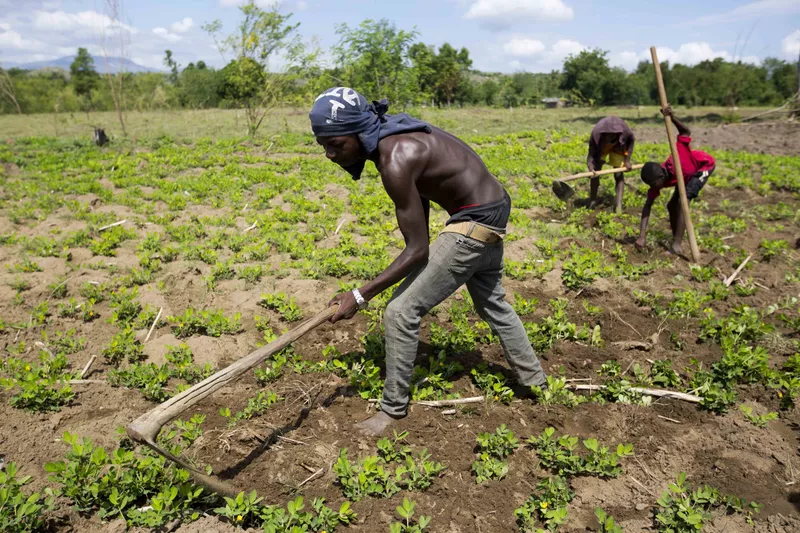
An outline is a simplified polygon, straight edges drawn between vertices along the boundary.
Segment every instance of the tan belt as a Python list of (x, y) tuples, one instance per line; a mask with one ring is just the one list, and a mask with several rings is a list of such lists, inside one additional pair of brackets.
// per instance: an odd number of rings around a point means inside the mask
[(497, 232), (475, 222), (466, 221), (447, 225), (440, 234), (445, 233), (456, 233), (489, 244), (497, 243), (503, 239), (504, 235)]

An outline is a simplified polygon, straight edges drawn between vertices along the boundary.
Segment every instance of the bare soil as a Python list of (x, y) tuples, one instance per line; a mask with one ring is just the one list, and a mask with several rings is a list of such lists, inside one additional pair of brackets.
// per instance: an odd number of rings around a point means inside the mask
[[(412, 406), (409, 417), (398, 422), (395, 429), (409, 431), (408, 442), (416, 449), (427, 448), (448, 470), (427, 492), (412, 494), (420, 513), (432, 516), (432, 533), (517, 532), (512, 511), (523, 503), (539, 479), (546, 476), (532, 450), (522, 447), (511, 456), (509, 474), (503, 481), (476, 484), (470, 471), (476, 434), (507, 424), (522, 440), (549, 427), (609, 444), (631, 442), (637, 455), (624, 461), (624, 474), (617, 479), (575, 478), (572, 484), (577, 496), (569, 507), (570, 519), (562, 531), (577, 532), (596, 527), (594, 509), (600, 506), (616, 517), (627, 532), (652, 531), (654, 502), (679, 472), (686, 471), (692, 484), (704, 483), (765, 505), (756, 519), (755, 532), (768, 533), (800, 531), (800, 458), (800, 414), (796, 408), (762, 430), (745, 421), (736, 409), (721, 417), (679, 401), (661, 399), (648, 406), (584, 404), (575, 409), (542, 407), (527, 400), (515, 400), (509, 407), (491, 402), (461, 409), (447, 417), (439, 409)], [(206, 414), (206, 432), (187, 453), (241, 489), (255, 489), (270, 503), (285, 504), (313, 469), (325, 472), (299, 489), (308, 501), (321, 495), (335, 508), (344, 500), (331, 468), (341, 448), (347, 447), (351, 458), (375, 453), (375, 439), (362, 437), (352, 427), (375, 411), (334, 374), (286, 374), (270, 387), (284, 399), (263, 416), (228, 430), (218, 408), (240, 410), (259, 389), (251, 374), (203, 401), (185, 417), (197, 412)], [(604, 348), (562, 342), (541, 356), (546, 372), (578, 378), (591, 378), (601, 363), (613, 358), (626, 368), (636, 361), (646, 367), (646, 359), (672, 359), (674, 369), (683, 369), (694, 358), (706, 367), (721, 357), (718, 345), (697, 343), (698, 320), (671, 322), (666, 327), (646, 309), (634, 306), (631, 294), (635, 288), (668, 293), (678, 275), (689, 278), (688, 263), (677, 261), (638, 282), (600, 280), (578, 296), (565, 290), (556, 273), (540, 281), (505, 281), (508, 292), (541, 299), (540, 310), (526, 321), (545, 315), (547, 298), (570, 297), (569, 319), (579, 324), (602, 323)], [(32, 476), (34, 489), (48, 484), (44, 464), (62, 457), (67, 447), (59, 440), (64, 431), (79, 433), (112, 450), (118, 440), (114, 431), (155, 406), (136, 391), (100, 384), (76, 385), (76, 401), (58, 413), (33, 415), (8, 407), (6, 392), (0, 392), (0, 454)], [(242, 312), (244, 332), (223, 338), (195, 337), (188, 340), (198, 363), (213, 362), (219, 369), (254, 350), (259, 340), (251, 319), (254, 313), (269, 314), (256, 305), (261, 292), (286, 291), (308, 312), (322, 308), (338, 286), (330, 281), (265, 278), (254, 287), (239, 280), (221, 283), (218, 292), (209, 292), (196, 265), (179, 261), (165, 266), (165, 292), (150, 285), (140, 288), (140, 302), (163, 308), (165, 315), (190, 306), (217, 307)], [(778, 123), (695, 128), (694, 145), (782, 155), (800, 154), (800, 124)], [(343, 354), (357, 349), (368, 326), (362, 316), (349, 322), (319, 327), (295, 344), (294, 349), (309, 361), (320, 360), (323, 347), (333, 343)], [(386, 500), (367, 498), (353, 505), (359, 520), (346, 531), (385, 532), (405, 493)], [(730, 304), (765, 306), (788, 294), (783, 278), (786, 263), (758, 263), (748, 274), (767, 287), (748, 300), (731, 297)], [(484, 360), (505, 369), (501, 347), (484, 346), (460, 360), (466, 369), (454, 386), (464, 397), (479, 394), (469, 377), (469, 368)], [(80, 333), (87, 338), (87, 349), (68, 357), (77, 369), (105, 346), (116, 328), (101, 318)], [(81, 532), (124, 531), (124, 526), (62, 510), (57, 530)], [(31, 277), (36, 283), (24, 296), (35, 301), (47, 298), (47, 285), (66, 272), (65, 259), (36, 259), (46, 270)], [(0, 347), (26, 341), (26, 359), (35, 360), (41, 327), (0, 333)], [(6, 285), (14, 276), (3, 269), (0, 273), (0, 316), (12, 321), (28, 320), (11, 301), (15, 293)], [(166, 345), (179, 343), (167, 326), (156, 330), (145, 348), (152, 362), (162, 363)], [(756, 389), (741, 386), (739, 393), (758, 412), (777, 411), (777, 400)], [(176, 530), (182, 533), (235, 531), (233, 527), (210, 515)], [(706, 531), (753, 532), (741, 516), (718, 516)], [(714, 213), (724, 199), (742, 200), (746, 192), (710, 188), (703, 195)], [(55, 216), (31, 228), (21, 228), (0, 217), (0, 230), (45, 235), (50, 225), (64, 222)], [(105, 281), (107, 271), (82, 269), (66, 282), (72, 295), (84, 281)], [(656, 334), (658, 341), (650, 352), (624, 351), (612, 345), (616, 341), (643, 340)], [(105, 262), (124, 267), (138, 264), (130, 243)], [(737, 245), (754, 250), (766, 232), (754, 231), (738, 237)], [(428, 361), (428, 325), (443, 316), (425, 318), (418, 362)], [(644, 127), (636, 130), (640, 140), (663, 140), (663, 129)], [(703, 258), (729, 274), (734, 268), (728, 260), (707, 252)], [(661, 249), (638, 255), (631, 249), (631, 260), (638, 263), (664, 257)], [(78, 327), (78, 322), (53, 316), (48, 330)], [(600, 317), (588, 317), (578, 299), (603, 307)], [(794, 241), (796, 228), (788, 227), (769, 236)], [(102, 378), (107, 368), (100, 356), (90, 377)], [(668, 339), (672, 332), (687, 345), (683, 351), (675, 351)], [(0, 248), (0, 264), (17, 260)], [(108, 302), (96, 306), (102, 317), (109, 316)], [(773, 353), (778, 364), (789, 354)]]

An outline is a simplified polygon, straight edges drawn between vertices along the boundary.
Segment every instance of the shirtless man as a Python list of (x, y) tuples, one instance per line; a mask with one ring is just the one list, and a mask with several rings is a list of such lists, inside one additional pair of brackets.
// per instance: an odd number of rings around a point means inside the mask
[[(521, 320), (506, 300), (501, 281), (503, 269), (503, 239), (511, 205), (510, 197), (474, 151), (453, 135), (404, 114), (386, 115), (387, 101), (369, 103), (363, 96), (349, 88), (340, 87), (327, 90), (318, 97), (309, 116), (317, 141), (325, 150), (327, 157), (358, 179), (366, 161), (372, 161), (379, 172), (386, 191), (395, 205), (397, 221), (407, 246), (383, 273), (359, 289), (337, 295), (330, 303), (340, 305), (331, 322), (352, 318), (369, 300), (402, 280), (384, 312), (386, 351), (386, 379), (379, 413), (357, 425), (367, 435), (379, 435), (395, 420), (407, 415), (410, 381), (417, 352), (421, 317), (465, 283), (478, 313), (498, 335), (511, 368), (519, 384), (526, 387), (546, 385), (546, 376), (530, 344)], [(443, 232), (429, 245), (429, 221), (430, 201), (440, 205), (451, 215)]]

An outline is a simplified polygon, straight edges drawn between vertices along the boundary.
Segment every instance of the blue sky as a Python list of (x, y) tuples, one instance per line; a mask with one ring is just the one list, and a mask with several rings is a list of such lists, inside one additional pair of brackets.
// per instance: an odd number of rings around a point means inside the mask
[[(673, 0), (669, 2), (591, 2), (587, 0), (341, 0), (282, 0), (280, 10), (293, 13), (304, 38), (316, 37), (324, 49), (337, 43), (336, 26), (344, 21), (353, 27), (366, 18), (387, 18), (403, 29), (417, 29), (421, 41), (438, 46), (445, 42), (469, 48), (475, 69), (490, 71), (547, 71), (559, 68), (566, 55), (595, 47), (608, 50), (611, 63), (632, 70), (640, 59), (649, 59), (648, 46), (658, 46), (660, 59), (689, 64), (716, 57), (757, 62), (768, 56), (796, 60), (800, 47), (800, 0)], [(233, 30), (238, 17), (237, 5), (244, 0), (122, 0), (123, 14), (122, 25), (115, 25), (107, 15), (106, 0), (0, 0), (0, 62), (11, 64), (73, 55), (76, 47), (85, 46), (96, 56), (101, 54), (103, 35), (114, 44), (123, 36), (129, 58), (144, 66), (162, 68), (163, 51), (170, 47), (180, 64), (201, 60), (219, 66), (224, 61), (200, 26), (217, 18), (223, 22), (223, 30)], [(266, 8), (277, 0), (256, 0)], [(119, 47), (110, 45), (112, 56)]]

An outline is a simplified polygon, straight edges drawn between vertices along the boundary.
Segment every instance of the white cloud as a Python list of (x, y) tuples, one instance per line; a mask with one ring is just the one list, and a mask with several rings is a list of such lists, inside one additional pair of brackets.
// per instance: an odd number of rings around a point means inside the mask
[(796, 59), (800, 53), (800, 29), (799, 29), (785, 37), (782, 41), (782, 50), (785, 56), (790, 60)]
[(164, 60), (164, 56), (160, 54), (147, 54), (143, 55), (135, 55), (130, 58), (132, 61), (139, 65), (159, 70), (163, 70), (164, 66), (163, 62)]
[(10, 31), (11, 29), (11, 25), (6, 23), (0, 23), (0, 30), (5, 31)]
[(640, 61), (640, 55), (634, 52), (628, 51), (623, 51), (617, 55), (616, 61), (613, 57), (611, 60), (611, 63), (622, 67), (628, 70), (632, 70), (637, 66)]
[(165, 28), (157, 27), (152, 30), (154, 34), (168, 41), (172, 42), (176, 42), (182, 40), (181, 36), (171, 32)]
[(503, 57), (514, 58), (506, 63), (514, 70), (527, 70), (537, 72), (548, 72), (554, 69), (560, 69), (567, 56), (578, 53), (588, 48), (576, 40), (564, 39), (558, 40), (549, 47), (539, 40), (520, 37), (516, 37), (503, 44), (501, 53)]
[(295, 6), (296, 10), (299, 11), (304, 11), (308, 9), (308, 3), (304, 0), (297, 0)]
[(514, 38), (504, 44), (503, 48), (506, 53), (512, 56), (519, 57), (529, 57), (537, 55), (545, 50), (545, 44), (538, 40), (523, 38)]
[[(693, 66), (703, 61), (720, 58), (727, 62), (740, 61), (744, 63), (759, 64), (761, 60), (755, 56), (733, 56), (726, 50), (714, 50), (708, 42), (691, 42), (681, 44), (677, 50), (667, 47), (657, 47), (656, 49), (659, 61), (689, 66)], [(630, 51), (623, 51), (610, 58), (612, 64), (630, 70), (636, 67), (640, 61), (652, 62), (649, 48), (638, 53)], [(800, 38), (800, 30), (797, 34)]]
[(34, 40), (24, 39), (20, 33), (11, 30), (9, 25), (6, 24), (4, 30), (0, 35), (0, 49), (5, 48), (9, 48), (21, 50), (30, 50), (39, 49), (44, 47), (44, 43)]
[(187, 17), (179, 21), (178, 21), (170, 25), (171, 32), (180, 33), (184, 33), (193, 27), (194, 23), (192, 18)]
[(77, 13), (67, 13), (63, 11), (48, 12), (42, 11), (35, 12), (34, 19), (34, 27), (40, 30), (59, 32), (69, 31), (80, 32), (86, 32), (99, 31), (118, 28), (123, 29), (134, 35), (138, 31), (133, 27), (116, 21), (104, 14), (90, 10)]
[(552, 51), (553, 54), (558, 57), (564, 59), (568, 56), (573, 54), (577, 55), (582, 51), (587, 49), (587, 47), (576, 41), (566, 39), (557, 41), (553, 46)]
[(464, 18), (484, 21), (489, 25), (502, 28), (510, 26), (517, 22), (534, 20), (561, 21), (573, 20), (574, 14), (573, 9), (565, 5), (562, 0), (477, 0), (470, 7)]

